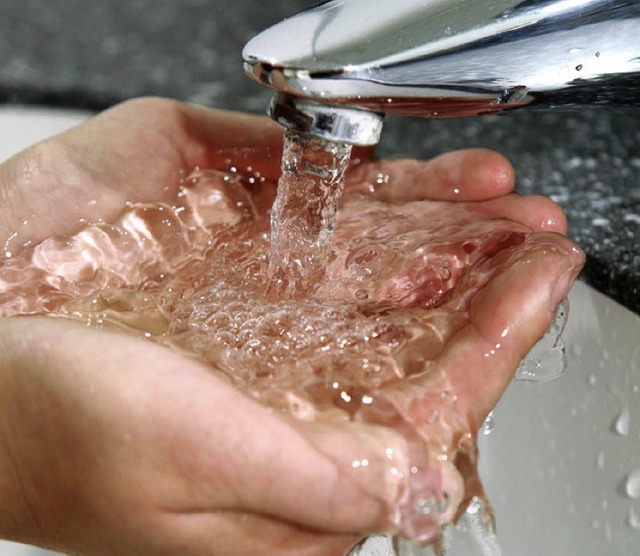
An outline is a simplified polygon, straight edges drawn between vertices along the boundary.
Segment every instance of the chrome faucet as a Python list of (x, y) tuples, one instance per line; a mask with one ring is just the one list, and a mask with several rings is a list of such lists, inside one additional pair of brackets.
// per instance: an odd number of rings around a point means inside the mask
[(432, 118), (477, 115), (531, 107), (572, 107), (586, 105), (640, 105), (640, 0), (332, 0), (285, 20), (262, 32), (247, 44), (243, 52), (245, 72), (276, 92), (269, 107), (271, 116), (288, 128), (358, 145), (372, 145), (379, 141), (384, 113), (410, 114)]

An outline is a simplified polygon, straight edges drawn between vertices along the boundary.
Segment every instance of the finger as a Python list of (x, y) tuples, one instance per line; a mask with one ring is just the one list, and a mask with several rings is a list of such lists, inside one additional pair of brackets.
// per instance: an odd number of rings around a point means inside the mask
[(278, 177), (282, 145), (282, 128), (267, 118), (209, 109), (162, 99), (138, 99), (119, 105), (56, 137), (37, 144), (0, 165), (0, 241), (7, 241), (7, 252), (13, 257), (27, 244), (39, 241), (55, 233), (72, 233), (86, 221), (113, 220), (128, 203), (175, 199), (181, 176), (199, 166), (228, 170), (234, 169), (273, 180)]
[(478, 203), (471, 204), (467, 207), (469, 211), (483, 214), (491, 218), (507, 219), (518, 222), (537, 232), (554, 232), (565, 234), (567, 230), (567, 224), (566, 217), (562, 209), (557, 204), (546, 197), (540, 196), (523, 196), (512, 194)]
[[(212, 514), (227, 511), (258, 514), (319, 531), (353, 534), (390, 527), (391, 506), (406, 486), (391, 469), (409, 476), (406, 440), (387, 428), (345, 423), (330, 425), (297, 422), (275, 413), (239, 392), (200, 363), (153, 344), (124, 335), (88, 329), (77, 323), (40, 318), (24, 319), (2, 319), (2, 351), (30, 369), (18, 374), (14, 403), (19, 405), (26, 396), (46, 401), (24, 413), (20, 430), (29, 432), (36, 427), (45, 440), (24, 450), (21, 461), (27, 469), (38, 469), (42, 459), (64, 453), (38, 474), (38, 481), (52, 485), (38, 496), (38, 511), (45, 515), (51, 507), (66, 500), (75, 501), (50, 524), (62, 537), (69, 537), (89, 514), (118, 528), (143, 527), (149, 513)], [(113, 509), (130, 503), (134, 509), (125, 517)], [(56, 369), (56, 373), (39, 373), (43, 369)], [(97, 532), (87, 529), (87, 539)], [(48, 417), (52, 405), (55, 419)], [(94, 354), (104, 354), (98, 362)]]
[[(417, 512), (411, 510), (430, 497), (448, 501), (451, 509), (456, 510), (464, 489), (455, 481), (455, 470), (445, 467), (444, 463), (475, 460), (474, 447), (467, 438), (472, 438), (505, 389), (521, 360), (548, 328), (557, 305), (566, 295), (584, 261), (584, 256), (570, 241), (557, 234), (534, 234), (516, 248), (502, 250), (485, 264), (494, 268), (477, 269), (489, 276), (489, 281), (470, 303), (468, 323), (447, 339), (444, 350), (435, 360), (425, 362), (423, 371), (394, 384), (381, 388), (367, 412), (368, 420), (393, 423), (397, 431), (409, 427), (424, 441), (424, 450), (432, 456), (431, 469), (440, 469), (442, 480), (433, 482), (425, 489), (414, 488), (410, 493), (406, 519), (408, 527), (419, 533), (430, 530)], [(466, 487), (472, 495), (482, 492), (471, 471), (465, 478)], [(456, 286), (462, 289), (461, 298), (466, 290), (463, 277)], [(460, 304), (454, 295), (450, 305)], [(415, 465), (420, 471), (424, 463)]]
[(180, 554), (198, 556), (253, 556), (257, 554), (275, 554), (285, 556), (343, 556), (361, 539), (363, 535), (335, 534), (312, 530), (264, 516), (249, 513), (227, 512), (216, 513), (171, 513), (162, 515), (157, 529), (163, 533), (162, 548), (168, 554)]
[[(158, 98), (143, 98), (126, 102), (107, 110), (77, 127), (58, 136), (81, 155), (74, 158), (76, 162), (86, 167), (113, 172), (113, 187), (124, 189), (129, 200), (148, 200), (150, 192), (156, 198), (160, 184), (155, 180), (157, 168), (171, 167), (175, 171), (189, 172), (196, 167), (228, 170), (232, 167), (245, 172), (248, 165), (252, 171), (273, 180), (278, 177), (282, 150), (283, 129), (268, 117), (215, 109)], [(104, 161), (101, 157), (111, 158)]]
[(489, 282), (471, 302), (469, 324), (451, 339), (438, 362), (439, 367), (447, 370), (449, 380), (457, 395), (460, 410), (471, 416), (475, 427), (483, 421), (499, 399), (521, 361), (547, 330), (555, 313), (558, 304), (565, 297), (584, 263), (584, 254), (570, 241), (556, 234), (537, 234), (529, 237), (507, 261), (502, 262)]
[[(437, 536), (440, 526), (452, 519), (463, 494), (462, 479), (452, 463), (433, 461), (426, 452), (422, 443), (411, 434), (405, 436), (393, 430), (391, 422), (380, 426), (361, 422), (332, 424), (302, 422), (295, 425), (305, 441), (298, 445), (281, 433), (277, 438), (286, 439), (279, 444), (272, 443), (265, 453), (257, 439), (251, 439), (253, 456), (262, 463), (262, 469), (245, 469), (252, 477), (240, 506), (251, 511), (326, 532), (360, 534), (371, 532), (397, 531), (417, 541), (425, 541)], [(450, 503), (439, 512), (422, 514), (415, 509), (420, 502), (431, 497), (433, 493), (444, 494)], [(271, 468), (265, 476), (266, 461)]]
[[(100, 393), (101, 404), (92, 402), (86, 409), (106, 436), (117, 445), (125, 427), (131, 436), (130, 443), (99, 458), (102, 462), (116, 456), (127, 462), (134, 475), (144, 470), (145, 481), (151, 480), (155, 485), (149, 502), (174, 511), (211, 512), (227, 509), (269, 516), (309, 528), (340, 533), (354, 533), (391, 528), (393, 505), (408, 488), (411, 448), (403, 436), (385, 427), (345, 422), (330, 424), (300, 422), (274, 412), (242, 394), (230, 384), (222, 380), (206, 366), (150, 343), (104, 331), (86, 330), (74, 323), (15, 319), (16, 328), (38, 325), (39, 342), (54, 333), (57, 341), (48, 343), (46, 356), (52, 366), (59, 358), (66, 373), (56, 377), (55, 388), (70, 390), (69, 398), (89, 387)], [(95, 365), (95, 353), (109, 353), (100, 362), (101, 373), (84, 372)], [(117, 415), (119, 426), (113, 428), (112, 415)], [(103, 442), (99, 449), (109, 449), (109, 443)], [(74, 353), (70, 364), (66, 353)], [(106, 468), (118, 469), (116, 462)]]
[(363, 166), (355, 170), (349, 178), (349, 183), (363, 182), (366, 191), (372, 188), (384, 199), (396, 203), (427, 199), (457, 201), (472, 201), (489, 199), (501, 196), (511, 192), (514, 186), (514, 169), (506, 158), (498, 153), (484, 149), (467, 149), (444, 154), (426, 162), (412, 160), (392, 161), (383, 161)]
[[(548, 329), (558, 304), (566, 295), (584, 262), (584, 255), (571, 241), (557, 234), (534, 234), (516, 247), (500, 251), (473, 273), (467, 273), (456, 284), (450, 304), (468, 304), (459, 300), (469, 288), (466, 280), (475, 281), (485, 273), (488, 283), (473, 285), (482, 288), (470, 302), (468, 323), (447, 339), (444, 349), (436, 360), (426, 363), (425, 370), (383, 390), (382, 397), (390, 402), (404, 419), (418, 430), (426, 430), (423, 436), (428, 439), (434, 433), (425, 423), (425, 415), (436, 405), (442, 405), (438, 398), (438, 394), (449, 393), (455, 396), (455, 404), (449, 409), (456, 420), (459, 416), (468, 422), (459, 422), (462, 429), (475, 430), (495, 405), (522, 359)], [(440, 415), (446, 412), (436, 407)]]
[[(278, 414), (269, 415), (265, 408), (236, 393), (231, 386), (217, 382), (215, 389), (201, 388), (189, 398), (189, 411), (171, 411), (173, 415), (186, 415), (185, 423), (173, 422), (171, 426), (181, 432), (181, 437), (174, 442), (181, 447), (172, 455), (172, 464), (177, 467), (186, 484), (173, 492), (173, 508), (198, 509), (202, 512), (223, 508), (269, 516), (304, 527), (335, 533), (359, 533), (373, 531), (401, 530), (406, 534), (424, 540), (436, 534), (441, 523), (449, 519), (461, 492), (461, 482), (457, 471), (449, 464), (435, 466), (410, 439), (386, 426), (344, 422), (334, 424), (291, 420)], [(438, 515), (419, 516), (416, 524), (407, 517), (414, 518), (414, 498), (442, 489), (451, 494), (452, 510)], [(159, 397), (175, 396), (175, 388)]]
[[(208, 466), (193, 464), (193, 451), (188, 449), (183, 453), (191, 453), (188, 481), (203, 493), (200, 503), (205, 510), (213, 500), (223, 507), (265, 515), (319, 530), (350, 533), (390, 528), (392, 506), (405, 486), (391, 473), (391, 468), (408, 469), (407, 443), (400, 435), (381, 427), (348, 424), (329, 425), (296, 422), (274, 415), (269, 417), (262, 406), (236, 404), (233, 415), (233, 428), (227, 425), (228, 435), (221, 434), (204, 444), (198, 439), (198, 452), (209, 461), (219, 453), (226, 454), (224, 466), (216, 471), (215, 482), (208, 474)], [(217, 486), (221, 482), (234, 487), (223, 495)], [(386, 457), (388, 449), (394, 454), (393, 458)]]
[(194, 139), (185, 155), (185, 165), (192, 168), (196, 166), (226, 170), (233, 166), (243, 173), (250, 175), (256, 173), (272, 181), (277, 180), (280, 174), (284, 129), (266, 116), (258, 116), (221, 110), (214, 110), (195, 105), (185, 104), (178, 104), (177, 109), (182, 120), (182, 127), (189, 138)]

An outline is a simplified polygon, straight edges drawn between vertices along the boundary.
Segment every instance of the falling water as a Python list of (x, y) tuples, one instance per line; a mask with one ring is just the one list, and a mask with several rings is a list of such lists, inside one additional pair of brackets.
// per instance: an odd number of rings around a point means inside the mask
[(278, 298), (300, 298), (313, 292), (323, 277), (330, 253), (339, 202), (343, 192), (345, 174), (350, 158), (351, 146), (310, 135), (286, 131), (282, 163), (282, 172), (278, 185), (278, 192), (271, 214), (271, 258), (269, 268), (270, 290)]

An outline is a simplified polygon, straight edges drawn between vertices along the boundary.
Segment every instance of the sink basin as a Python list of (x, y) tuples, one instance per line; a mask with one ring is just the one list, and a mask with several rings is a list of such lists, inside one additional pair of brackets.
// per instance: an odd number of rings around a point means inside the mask
[[(578, 282), (570, 295), (570, 318), (564, 334), (569, 366), (563, 376), (549, 383), (513, 382), (495, 411), (495, 426), (492, 432), (480, 439), (481, 473), (496, 513), (498, 533), (504, 556), (591, 556), (640, 554), (640, 318), (582, 282)], [(0, 161), (32, 143), (76, 124), (89, 116), (86, 112), (0, 107)], [(54, 553), (0, 541), (0, 556), (41, 556)], [(371, 543), (370, 554), (385, 556), (389, 551), (382, 542)], [(474, 556), (453, 547), (450, 556)]]
[(567, 371), (560, 378), (548, 383), (513, 382), (496, 408), (494, 430), (480, 441), (481, 473), (496, 513), (498, 534), (505, 556), (591, 556), (640, 554), (640, 318), (583, 283), (577, 282), (570, 295), (570, 316), (564, 335), (568, 359)]

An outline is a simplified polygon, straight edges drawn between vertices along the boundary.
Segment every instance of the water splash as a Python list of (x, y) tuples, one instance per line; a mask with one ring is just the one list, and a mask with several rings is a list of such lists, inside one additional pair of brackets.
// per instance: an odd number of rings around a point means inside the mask
[(515, 376), (516, 380), (525, 380), (539, 382), (546, 382), (556, 379), (564, 373), (567, 363), (562, 334), (568, 318), (569, 306), (568, 300), (565, 299), (558, 307), (554, 320), (549, 329), (523, 360), (519, 366)]
[[(418, 530), (437, 533), (442, 522), (453, 520), (464, 482), (469, 497), (483, 498), (470, 424), (456, 410), (456, 386), (432, 364), (452, 336), (468, 324), (470, 301), (501, 267), (484, 264), (489, 257), (525, 243), (527, 229), (511, 221), (497, 221), (454, 204), (388, 202), (383, 187), (372, 187), (366, 175), (345, 191), (339, 222), (331, 249), (327, 237), (319, 243), (321, 256), (330, 250), (327, 267), (299, 288), (287, 277), (275, 288), (280, 296), (266, 296), (270, 277), (269, 211), (274, 195), (274, 184), (262, 183), (257, 188), (237, 173), (199, 171), (185, 178), (174, 204), (132, 204), (113, 224), (91, 224), (75, 235), (51, 238), (0, 265), (0, 315), (44, 314), (78, 320), (90, 327), (124, 329), (202, 360), (265, 405), (299, 418), (333, 422), (356, 420), (392, 427), (407, 438), (410, 449), (411, 468), (391, 477), (408, 493), (395, 510), (397, 529), (409, 534)], [(431, 493), (419, 482), (429, 470), (437, 470), (458, 489), (449, 496), (447, 491)], [(418, 379), (407, 394), (402, 387), (411, 376)], [(458, 470), (453, 463), (464, 460), (466, 466)], [(328, 189), (329, 177), (320, 185)]]
[(491, 434), (495, 427), (495, 420), (494, 413), (495, 412), (491, 411), (483, 423), (479, 430), (484, 436)]

